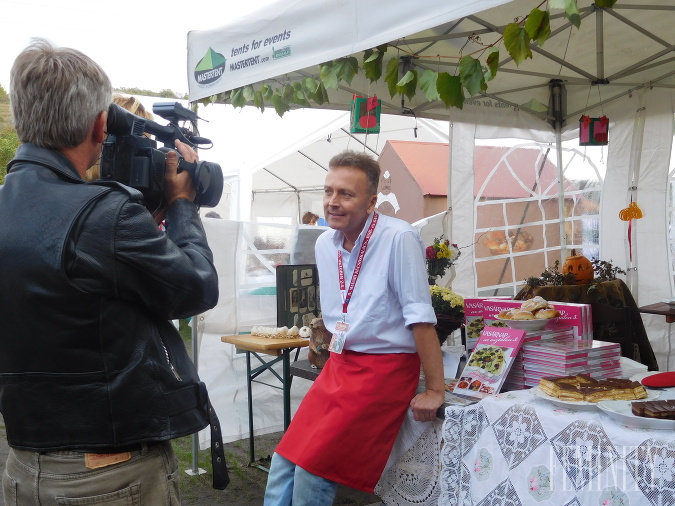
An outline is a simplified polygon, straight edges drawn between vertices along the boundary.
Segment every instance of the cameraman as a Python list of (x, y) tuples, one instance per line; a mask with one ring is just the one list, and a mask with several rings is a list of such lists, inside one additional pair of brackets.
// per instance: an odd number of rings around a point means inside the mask
[[(10, 103), (13, 122), (22, 143), (10, 164), (4, 186), (0, 186), (0, 316), (3, 328), (0, 340), (0, 403), (10, 449), (2, 484), (7, 504), (52, 505), (73, 499), (79, 504), (120, 500), (147, 505), (179, 505), (178, 468), (170, 440), (197, 432), (209, 423), (208, 397), (180, 337), (169, 320), (198, 314), (216, 305), (219, 282), (194, 200), (195, 192), (188, 172), (177, 173), (177, 154), (167, 153), (165, 189), (167, 233), (160, 232), (137, 191), (116, 183), (84, 183), (84, 173), (99, 159), (113, 87), (99, 65), (77, 50), (55, 47), (38, 38), (17, 56), (11, 71)], [(196, 153), (186, 145), (176, 141), (177, 149), (188, 162), (196, 160)]]

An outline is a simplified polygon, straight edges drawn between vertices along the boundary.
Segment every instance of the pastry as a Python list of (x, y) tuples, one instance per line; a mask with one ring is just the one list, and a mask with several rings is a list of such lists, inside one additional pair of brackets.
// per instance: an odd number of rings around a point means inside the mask
[(549, 396), (569, 401), (576, 401), (597, 402), (603, 400), (634, 400), (646, 398), (647, 393), (643, 386), (638, 382), (625, 379), (612, 378), (603, 380), (597, 380), (586, 375), (578, 375), (562, 377), (547, 377), (540, 379), (539, 389)]
[(639, 416), (649, 418), (669, 419), (671, 420), (675, 419), (675, 400), (659, 400), (655, 401), (651, 401), (633, 402), (631, 405), (632, 412), (635, 416)]
[(536, 296), (531, 299), (527, 300), (521, 304), (521, 309), (523, 310), (533, 312), (537, 311), (537, 310), (546, 308), (548, 305), (548, 301), (539, 296)]
[(537, 319), (551, 319), (560, 316), (560, 314), (556, 309), (552, 308), (544, 308), (539, 310), (534, 314), (536, 320)]
[(531, 320), (535, 319), (535, 318), (534, 314), (530, 311), (524, 310), (518, 310), (513, 312), (511, 316), (511, 319), (516, 320)]

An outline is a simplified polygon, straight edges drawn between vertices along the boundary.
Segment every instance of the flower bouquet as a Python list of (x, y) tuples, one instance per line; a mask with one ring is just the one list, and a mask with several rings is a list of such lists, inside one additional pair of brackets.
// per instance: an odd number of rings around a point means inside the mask
[(440, 287), (434, 284), (430, 286), (432, 306), (435, 312), (437, 320), (436, 330), (441, 346), (450, 334), (462, 326), (464, 322), (464, 300), (462, 296), (447, 288)]
[(438, 238), (435, 238), (433, 244), (426, 248), (426, 262), (429, 279), (429, 283), (433, 284), (437, 278), (442, 277), (450, 266), (458, 259), (461, 254), (460, 250), (456, 244), (450, 244), (449, 240), (445, 239), (445, 241), (442, 236)]

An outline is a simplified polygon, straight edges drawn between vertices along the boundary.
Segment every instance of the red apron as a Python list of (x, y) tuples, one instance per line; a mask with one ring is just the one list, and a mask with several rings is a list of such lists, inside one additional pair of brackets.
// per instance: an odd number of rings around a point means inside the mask
[(420, 363), (418, 354), (366, 354), (346, 350), (341, 354), (332, 353), (321, 373), (304, 398), (287, 431), (276, 449), (277, 453), (311, 473), (353, 488), (372, 493), (383, 471), (410, 402), (415, 394), (419, 379)]

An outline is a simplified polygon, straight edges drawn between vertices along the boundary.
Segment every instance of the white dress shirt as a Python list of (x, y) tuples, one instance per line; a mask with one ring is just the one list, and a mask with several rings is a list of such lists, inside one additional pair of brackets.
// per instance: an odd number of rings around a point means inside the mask
[[(376, 354), (393, 353), (413, 353), (417, 351), (411, 325), (415, 323), (437, 323), (432, 306), (425, 263), (425, 248), (417, 231), (408, 222), (379, 214), (378, 221), (368, 244), (362, 266), (347, 310), (346, 321), (349, 325), (344, 348), (353, 351)], [(373, 213), (370, 214), (351, 252), (346, 251), (343, 246), (344, 235), (340, 231), (331, 229), (323, 233), (316, 242), (315, 251), (320, 283), (320, 302), (325, 327), (333, 334), (337, 322), (342, 320), (342, 298), (339, 285), (337, 252), (342, 250), (345, 284), (348, 289), (365, 234), (372, 221)]]

